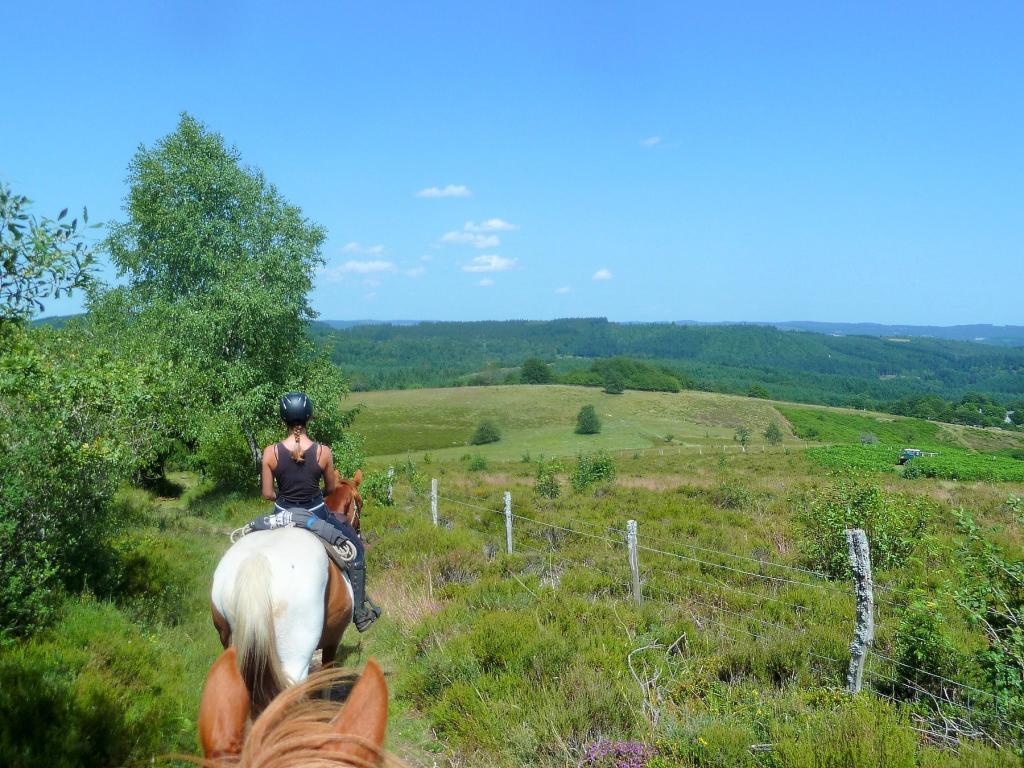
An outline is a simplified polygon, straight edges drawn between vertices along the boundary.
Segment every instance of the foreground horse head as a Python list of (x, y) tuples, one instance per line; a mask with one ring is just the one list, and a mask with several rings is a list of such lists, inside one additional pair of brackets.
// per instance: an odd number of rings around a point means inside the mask
[(358, 490), (363, 478), (362, 469), (357, 470), (351, 479), (342, 478), (337, 469), (331, 469), (335, 477), (336, 487), (333, 492), (325, 496), (325, 504), (330, 512), (346, 519), (358, 531), (360, 527), (360, 516), (362, 508), (362, 497)]
[[(210, 768), (231, 765), (253, 768), (297, 768), (301, 766), (379, 766), (383, 760), (382, 746), (387, 718), (387, 687), (379, 665), (371, 658), (340, 711), (333, 702), (309, 697), (312, 693), (335, 685), (348, 676), (345, 672), (331, 669), (321, 671), (277, 697), (258, 718), (245, 739), (244, 726), (248, 713), (246, 688), (233, 657), (234, 649), (229, 647), (216, 662), (207, 683), (207, 690), (213, 686), (221, 690), (219, 698), (224, 701), (235, 701), (238, 708), (233, 712), (222, 709), (213, 716), (200, 710), (200, 733), (206, 760), (196, 762)], [(234, 751), (217, 752), (217, 745), (230, 743), (235, 747)], [(208, 701), (205, 690), (203, 705)]]

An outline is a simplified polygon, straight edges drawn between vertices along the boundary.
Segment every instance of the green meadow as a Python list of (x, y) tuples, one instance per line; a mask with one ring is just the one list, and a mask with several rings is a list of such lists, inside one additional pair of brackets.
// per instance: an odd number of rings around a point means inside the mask
[[(519, 458), (522, 454), (569, 455), (596, 449), (612, 451), (658, 447), (674, 444), (695, 446), (734, 445), (735, 429), (744, 425), (751, 429), (754, 441), (763, 442), (762, 433), (773, 420), (781, 426), (788, 441), (794, 437), (772, 402), (744, 397), (689, 391), (674, 393), (628, 391), (614, 396), (595, 388), (559, 385), (509, 386), (420, 389), (354, 393), (349, 401), (362, 407), (357, 428), (365, 434), (368, 454), (398, 458), (410, 452), (448, 458), (463, 455), (476, 425), (483, 419), (493, 419), (503, 431), (500, 442), (473, 448), (494, 459)], [(577, 411), (584, 405), (593, 404), (603, 424), (598, 435), (575, 435), (574, 430)]]
[[(861, 430), (889, 438), (930, 436), (945, 451), (990, 460), (962, 445), (987, 436), (927, 423), (902, 424), (894, 417), (695, 392), (610, 394), (564, 386), (509, 386), (355, 394), (345, 402), (363, 406), (355, 426), (365, 434), (370, 477), (396, 466), (395, 505), (368, 494), (364, 514), (372, 592), (385, 614), (367, 635), (347, 634), (344, 663), (358, 667), (372, 654), (385, 666), (393, 699), (388, 748), (411, 766), (616, 766), (630, 748), (643, 750), (648, 768), (724, 766), (1009, 766), (1022, 764), (1011, 723), (1023, 710), (1011, 695), (998, 705), (953, 693), (938, 706), (933, 674), (988, 692), (994, 690), (984, 634), (963, 609), (963, 594), (976, 582), (965, 511), (985, 542), (1008, 556), (1024, 548), (1020, 501), (1024, 482), (980, 482), (898, 474), (886, 458), (870, 466), (821, 462), (814, 451), (859, 450)], [(116, 591), (98, 587), (66, 600), (51, 628), (0, 652), (0, 758), (5, 764), (31, 766), (123, 765), (196, 749), (195, 720), (204, 674), (220, 649), (208, 613), (209, 580), (230, 531), (264, 508), (254, 491), (220, 491), (209, 481), (183, 471), (161, 495), (125, 488), (118, 498), (129, 520), (114, 540), (122, 576)], [(854, 608), (841, 529), (848, 524), (867, 528), (875, 557), (877, 639), (860, 696), (844, 692)], [(614, 475), (573, 490), (578, 452), (614, 451)], [(642, 605), (633, 599), (624, 533), (627, 518), (638, 521)], [(597, 436), (574, 435), (574, 413), (587, 402), (595, 405), (605, 425)], [(935, 735), (949, 718), (967, 718), (982, 736), (952, 744)], [(497, 444), (465, 445), (481, 418), (494, 419), (503, 433)], [(536, 483), (542, 453), (559, 492), (554, 498), (539, 493)], [(506, 552), (502, 494), (514, 499), (513, 553)], [(440, 482), (439, 527), (431, 523), (428, 492), (431, 477)], [(768, 446), (762, 433), (773, 420), (783, 428), (783, 444)], [(733, 439), (739, 425), (752, 430), (746, 454)], [(990, 438), (1011, 451), (1016, 435)], [(810, 423), (815, 440), (800, 439)]]

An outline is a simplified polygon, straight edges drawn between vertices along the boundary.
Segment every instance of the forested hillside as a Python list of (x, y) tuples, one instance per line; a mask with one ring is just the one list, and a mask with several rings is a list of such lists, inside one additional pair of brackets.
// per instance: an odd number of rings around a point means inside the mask
[(508, 371), (532, 356), (553, 363), (558, 372), (589, 367), (594, 358), (625, 356), (648, 359), (673, 368), (700, 388), (729, 393), (745, 393), (758, 384), (774, 398), (839, 405), (878, 406), (912, 395), (932, 394), (951, 400), (975, 391), (1009, 404), (1024, 394), (1024, 350), (931, 338), (891, 339), (867, 336), (834, 336), (805, 332), (785, 332), (769, 326), (682, 326), (670, 324), (623, 324), (594, 318), (546, 321), (460, 322), (360, 326), (342, 330), (319, 324), (313, 328), (314, 337), (330, 347), (332, 360), (352, 375), (353, 388), (366, 390), (506, 381)]

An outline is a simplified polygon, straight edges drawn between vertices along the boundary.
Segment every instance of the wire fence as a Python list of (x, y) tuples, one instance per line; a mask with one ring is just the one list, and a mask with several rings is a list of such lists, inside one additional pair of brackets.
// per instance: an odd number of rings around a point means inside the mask
[[(635, 544), (636, 551), (647, 556), (635, 598), (688, 613), (699, 625), (711, 620), (733, 641), (740, 635), (760, 641), (777, 640), (782, 632), (789, 638), (809, 635), (811, 606), (781, 597), (780, 592), (794, 587), (811, 589), (828, 598), (828, 604), (848, 614), (854, 609), (853, 589), (843, 589), (822, 572), (764, 558), (750, 557), (689, 542), (644, 534), (642, 539), (659, 545)], [(914, 729), (930, 739), (952, 743), (962, 738), (981, 738), (999, 746), (993, 727), (1014, 733), (1017, 741), (1024, 740), (1024, 725), (1007, 719), (1000, 710), (999, 696), (959, 680), (940, 675), (872, 648), (869, 655), (877, 661), (864, 670), (871, 692), (900, 706), (911, 706), (917, 718)], [(582, 520), (546, 519), (513, 511), (500, 502), (488, 503), (483, 499), (469, 500), (437, 492), (435, 501), (480, 513), (482, 521), (503, 516), (512, 523), (519, 522), (540, 530), (605, 544), (611, 549), (629, 550), (628, 530)], [(739, 610), (729, 604), (729, 595), (790, 609), (805, 622), (789, 625)], [(520, 531), (511, 552), (544, 558), (569, 558), (551, 541), (538, 548), (523, 540), (522, 527), (510, 529)], [(811, 657), (830, 664), (840, 676), (848, 663), (809, 643), (803, 650)], [(922, 592), (893, 585), (875, 585), (875, 589), (913, 601), (919, 598)], [(712, 577), (716, 572), (762, 586), (767, 592), (758, 592)], [(694, 590), (681, 594), (660, 585), (678, 580), (710, 591), (710, 595)], [(933, 680), (935, 691), (918, 684), (921, 679)], [(878, 660), (888, 665), (888, 671), (877, 668)], [(697, 568), (699, 575), (684, 571), (686, 567)], [(415, 500), (427, 498), (423, 493), (413, 494)]]

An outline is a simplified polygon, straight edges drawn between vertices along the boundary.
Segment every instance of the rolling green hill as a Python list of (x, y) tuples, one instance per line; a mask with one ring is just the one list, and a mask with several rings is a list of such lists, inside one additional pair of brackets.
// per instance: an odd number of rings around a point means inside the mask
[[(755, 451), (766, 442), (763, 432), (773, 420), (782, 428), (784, 445), (808, 445), (841, 443), (858, 444), (862, 435), (873, 434), (881, 444), (943, 446), (970, 451), (993, 452), (1024, 449), (1024, 435), (1003, 430), (975, 428), (834, 407), (802, 406), (747, 397), (701, 392), (628, 392), (611, 396), (593, 388), (559, 385), (509, 385), (505, 386), (418, 389), (355, 393), (349, 401), (362, 407), (355, 428), (365, 435), (368, 454), (378, 457), (427, 452), (436, 457), (457, 457), (471, 450), (492, 459), (516, 459), (524, 454), (571, 455), (594, 448), (613, 451), (673, 446), (710, 447), (726, 445), (738, 451), (734, 433), (739, 426), (749, 427)], [(573, 430), (577, 411), (585, 404), (594, 404), (604, 426), (597, 436), (576, 435)], [(498, 443), (469, 447), (469, 438), (482, 419), (494, 420), (503, 433)]]
[(461, 383), (502, 383), (529, 356), (550, 361), (560, 374), (590, 366), (594, 359), (615, 356), (635, 357), (670, 366), (701, 389), (741, 395), (757, 384), (765, 387), (770, 397), (803, 402), (874, 407), (912, 395), (933, 394), (953, 400), (972, 390), (1009, 403), (1024, 396), (1024, 350), (933, 338), (888, 338), (865, 336), (834, 336), (749, 325), (723, 326), (682, 326), (670, 324), (621, 324), (598, 318), (537, 321), (423, 323), (412, 325), (376, 325), (339, 329), (316, 323), (311, 330), (317, 340), (329, 348), (332, 359), (350, 375), (355, 390), (367, 390), (453, 385)]

